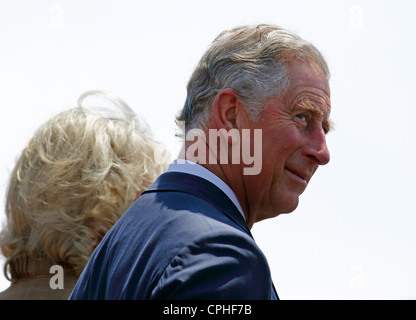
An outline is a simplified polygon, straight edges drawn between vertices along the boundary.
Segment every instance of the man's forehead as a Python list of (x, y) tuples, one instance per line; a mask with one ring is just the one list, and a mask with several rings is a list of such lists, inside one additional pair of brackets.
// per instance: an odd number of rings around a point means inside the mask
[(287, 68), (287, 75), (289, 79), (291, 89), (295, 94), (299, 91), (306, 90), (317, 91), (316, 93), (321, 95), (327, 99), (325, 100), (329, 100), (330, 94), (330, 89), (328, 80), (324, 72), (317, 64), (313, 63), (309, 63), (297, 60), (295, 60), (288, 63)]

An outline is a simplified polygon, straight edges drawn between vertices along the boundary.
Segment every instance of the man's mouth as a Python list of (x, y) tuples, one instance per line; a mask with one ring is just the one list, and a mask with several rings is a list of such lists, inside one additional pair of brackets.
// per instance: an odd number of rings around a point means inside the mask
[(294, 169), (285, 167), (286, 170), (294, 177), (304, 183), (307, 184), (310, 178), (307, 174)]

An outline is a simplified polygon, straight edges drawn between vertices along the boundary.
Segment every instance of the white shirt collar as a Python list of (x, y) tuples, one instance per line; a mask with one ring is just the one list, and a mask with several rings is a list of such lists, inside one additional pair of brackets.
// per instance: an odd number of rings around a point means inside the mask
[(189, 160), (181, 159), (175, 159), (170, 165), (167, 171), (170, 172), (180, 172), (194, 175), (202, 178), (212, 183), (222, 190), (230, 199), (238, 209), (245, 220), (245, 216), (240, 204), (234, 192), (226, 183), (213, 173), (204, 167), (196, 163)]

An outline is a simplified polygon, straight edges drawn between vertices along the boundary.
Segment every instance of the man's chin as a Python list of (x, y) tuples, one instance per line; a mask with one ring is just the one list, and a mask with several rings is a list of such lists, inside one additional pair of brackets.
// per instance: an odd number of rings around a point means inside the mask
[(286, 201), (286, 203), (280, 208), (278, 213), (276, 216), (280, 214), (287, 214), (291, 213), (297, 209), (299, 202), (299, 197), (295, 197), (292, 201)]

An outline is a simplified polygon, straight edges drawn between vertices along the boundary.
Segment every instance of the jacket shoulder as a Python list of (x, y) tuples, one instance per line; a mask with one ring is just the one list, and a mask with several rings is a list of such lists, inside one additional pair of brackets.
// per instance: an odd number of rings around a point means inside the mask
[(237, 299), (269, 299), (271, 295), (272, 282), (269, 267), (265, 257), (252, 238), (245, 234), (228, 229), (203, 233), (185, 246), (175, 255), (166, 268), (152, 292), (152, 299)]

